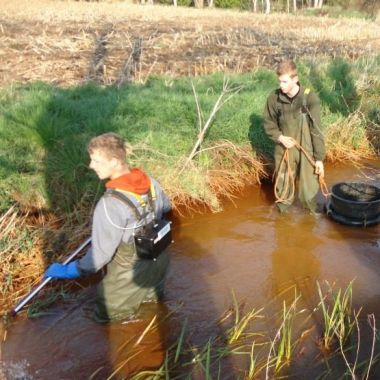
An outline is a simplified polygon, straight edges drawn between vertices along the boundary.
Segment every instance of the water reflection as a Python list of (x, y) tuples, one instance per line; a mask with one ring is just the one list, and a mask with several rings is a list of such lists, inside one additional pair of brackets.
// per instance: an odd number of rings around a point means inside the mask
[(281, 215), (275, 221), (275, 236), (276, 246), (272, 253), (273, 297), (279, 297), (287, 301), (288, 306), (293, 302), (295, 291), (302, 296), (302, 300), (312, 305), (315, 303), (315, 285), (320, 275), (320, 263), (314, 252), (321, 243), (321, 239), (315, 234), (315, 226), (318, 219), (312, 215), (294, 215)]
[[(224, 293), (215, 289), (215, 280), (223, 270), (217, 257), (220, 252), (210, 247), (211, 240), (205, 238), (201, 244), (186, 233), (182, 234), (177, 230), (176, 237), (179, 241), (173, 254), (172, 276), (169, 275), (168, 283), (176, 283), (175, 288), (168, 286), (168, 293), (167, 297), (174, 306), (181, 304), (176, 314), (177, 321), (174, 325), (183, 326), (185, 321), (187, 326), (185, 339), (186, 343), (180, 357), (181, 366), (176, 369), (171, 375), (181, 378), (190, 378), (194, 380), (201, 380), (208, 378), (230, 380), (236, 380), (238, 377), (228, 357), (220, 358), (220, 353), (227, 348), (227, 339), (224, 327), (218, 323), (223, 311), (220, 307), (220, 296), (224, 297)], [(207, 229), (208, 233), (215, 228), (215, 236), (222, 236), (225, 226), (215, 224)], [(209, 346), (211, 357), (209, 366), (207, 362), (205, 353)], [(198, 224), (194, 226), (199, 234), (202, 234)], [(195, 356), (198, 360), (192, 360)]]
[[(8, 325), (6, 337), (2, 343), (0, 366), (3, 370), (5, 379), (84, 379), (103, 380), (112, 375), (113, 379), (127, 378), (132, 374), (143, 369), (156, 369), (162, 364), (166, 347), (167, 325), (170, 321), (167, 317), (168, 311), (164, 306), (153, 303), (149, 303), (142, 305), (138, 320), (127, 323), (115, 323), (104, 325), (100, 325), (85, 316), (82, 307), (82, 301), (75, 300), (71, 305), (67, 302), (53, 306), (49, 311), (49, 315), (35, 319), (25, 319), (21, 317), (14, 320)], [(91, 299), (90, 289), (86, 289), (86, 296)], [(154, 319), (151, 325), (147, 330), (148, 324)]]
[(160, 367), (164, 361), (166, 345), (165, 339), (168, 328), (168, 311), (165, 306), (153, 303), (142, 304), (140, 311), (140, 315), (141, 319), (127, 323), (113, 323), (106, 326), (105, 331), (107, 335), (108, 345), (108, 361), (111, 365), (110, 368), (100, 366), (93, 373), (89, 379), (103, 379), (109, 377), (116, 379), (126, 379), (136, 372), (143, 370), (154, 370)]

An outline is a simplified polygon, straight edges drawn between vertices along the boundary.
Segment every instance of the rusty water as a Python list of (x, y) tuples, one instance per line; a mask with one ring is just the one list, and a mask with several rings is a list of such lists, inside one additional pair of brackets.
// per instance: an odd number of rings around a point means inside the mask
[[(126, 378), (137, 370), (158, 368), (165, 360), (165, 349), (177, 339), (182, 327), (186, 320), (186, 347), (200, 350), (213, 338), (218, 337), (219, 344), (225, 341), (229, 319), (234, 318), (231, 309), (234, 296), (241, 305), (241, 312), (264, 308), (255, 328), (273, 338), (284, 301), (290, 303), (295, 296), (301, 295), (297, 310), (305, 311), (305, 318), (297, 318), (299, 324), (295, 332), (310, 332), (310, 339), (300, 342), (293, 364), (287, 373), (292, 379), (316, 378), (325, 372), (326, 379), (335, 379), (333, 371), (329, 374), (323, 364), (322, 356), (317, 346), (318, 329), (321, 319), (307, 317), (318, 302), (316, 282), (324, 286), (328, 283), (337, 288), (344, 288), (353, 280), (354, 308), (364, 307), (361, 315), (364, 323), (367, 314), (374, 313), (380, 326), (380, 226), (365, 228), (351, 227), (338, 224), (325, 215), (315, 216), (307, 214), (296, 205), (289, 214), (280, 215), (273, 206), (272, 184), (267, 183), (259, 187), (249, 187), (232, 202), (226, 202), (223, 212), (198, 214), (184, 218), (176, 218), (174, 225), (175, 242), (171, 248), (171, 267), (166, 286), (166, 299), (163, 305), (145, 304), (139, 320), (122, 324), (98, 325), (86, 318), (83, 308), (93, 291), (91, 287), (78, 291), (79, 295), (56, 303), (48, 309), (48, 314), (32, 319), (21, 316), (2, 326), (1, 337), (0, 378), (11, 379), (89, 379)], [(340, 165), (327, 167), (326, 179), (329, 186), (337, 182), (357, 180), (380, 184), (380, 164), (372, 161), (370, 170), (361, 171), (353, 167)], [(248, 358), (240, 355), (238, 359), (224, 359), (219, 379), (242, 379)], [(363, 346), (368, 347), (371, 341), (363, 336)], [(191, 378), (202, 379), (202, 374), (194, 372)], [(373, 372), (369, 378), (380, 378), (380, 372)], [(154, 317), (154, 328), (145, 331)]]

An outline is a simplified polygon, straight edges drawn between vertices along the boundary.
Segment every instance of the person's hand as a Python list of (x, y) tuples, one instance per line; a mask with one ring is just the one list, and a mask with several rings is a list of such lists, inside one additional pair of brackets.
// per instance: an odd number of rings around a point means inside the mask
[(296, 143), (296, 141), (291, 137), (286, 136), (282, 135), (280, 135), (278, 139), (278, 142), (282, 144), (285, 148), (290, 149), (294, 147)]
[(54, 279), (74, 279), (80, 277), (80, 272), (77, 266), (76, 261), (74, 261), (70, 263), (65, 265), (64, 264), (56, 263), (51, 264), (48, 268), (44, 274), (44, 278), (46, 278), (50, 277)]
[(315, 173), (321, 177), (324, 177), (324, 166), (322, 161), (316, 161), (315, 164)]

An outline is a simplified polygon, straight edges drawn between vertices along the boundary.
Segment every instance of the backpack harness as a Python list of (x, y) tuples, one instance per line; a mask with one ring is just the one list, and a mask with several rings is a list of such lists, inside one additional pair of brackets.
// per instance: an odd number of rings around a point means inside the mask
[[(133, 228), (134, 244), (136, 253), (139, 258), (142, 259), (156, 260), (159, 255), (172, 243), (172, 238), (170, 222), (163, 219), (157, 220), (155, 211), (156, 201), (156, 193), (153, 183), (151, 183), (148, 195), (148, 202), (153, 214), (153, 220), (150, 222)], [(113, 197), (119, 200), (130, 208), (139, 222), (146, 218), (150, 211), (146, 211), (147, 202), (138, 194), (132, 192), (119, 189), (107, 189), (105, 195), (107, 197)], [(141, 213), (130, 197), (136, 199), (143, 209), (143, 213)], [(143, 227), (138, 232), (134, 229), (139, 227)]]

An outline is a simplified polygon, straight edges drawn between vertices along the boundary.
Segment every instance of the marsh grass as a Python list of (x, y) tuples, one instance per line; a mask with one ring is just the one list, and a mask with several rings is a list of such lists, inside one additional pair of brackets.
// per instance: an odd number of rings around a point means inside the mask
[(265, 365), (265, 378), (268, 379), (274, 376), (280, 378), (281, 378), (283, 369), (291, 364), (294, 349), (298, 339), (293, 336), (293, 327), (294, 319), (297, 313), (297, 304), (301, 296), (294, 293), (294, 299), (288, 307), (285, 301), (282, 302), (282, 309), (279, 320), (279, 326), (275, 333), (274, 338), (270, 339), (270, 343)]
[(283, 321), (280, 330), (280, 336), (276, 354), (275, 369), (277, 373), (284, 365), (289, 365), (291, 360), (294, 346), (292, 333), (293, 329), (293, 323), (295, 312), (296, 302), (288, 308), (284, 300), (283, 307)]
[(237, 301), (235, 293), (232, 290), (233, 306), (234, 322), (231, 328), (227, 329), (226, 334), (228, 344), (232, 345), (252, 337), (260, 335), (261, 334), (251, 332), (247, 332), (247, 329), (254, 320), (263, 318), (262, 312), (263, 308), (256, 310), (254, 308), (246, 313), (247, 314), (242, 315), (241, 310), (241, 306)]
[[(234, 375), (246, 380), (263, 379), (282, 379), (291, 378), (291, 369), (300, 357), (296, 354), (298, 345), (303, 345), (306, 338), (295, 334), (294, 323), (302, 311), (297, 311), (297, 305), (302, 296), (295, 295), (294, 301), (289, 305), (283, 302), (282, 309), (276, 317), (279, 326), (275, 333), (275, 337), (271, 340), (272, 331), (258, 331), (252, 324), (241, 329), (244, 316), (240, 311), (242, 306), (232, 292), (232, 309), (225, 312), (218, 322), (226, 322), (227, 318), (233, 317), (233, 327), (225, 327), (224, 336), (228, 337), (229, 332), (234, 331), (237, 339), (233, 342), (226, 341), (227, 345), (223, 346), (220, 337), (210, 337), (202, 346), (191, 346), (189, 336), (190, 330), (186, 320), (182, 325), (178, 338), (167, 350), (162, 366), (155, 371), (141, 371), (130, 379), (188, 379), (192, 378), (213, 379), (223, 379), (223, 370), (227, 360), (229, 366), (239, 363), (239, 370)], [(354, 313), (350, 305), (352, 282), (343, 289), (334, 289), (329, 284), (325, 290), (319, 285), (319, 290), (323, 300), (311, 312), (317, 314), (322, 308), (323, 314), (318, 314), (325, 322), (327, 317), (330, 334), (325, 336), (335, 336), (334, 340), (330, 339), (325, 340), (330, 344), (328, 351), (316, 342), (314, 334), (307, 336), (321, 352), (322, 358), (314, 357), (315, 362), (309, 362), (308, 366), (318, 366), (318, 375), (314, 372), (318, 379), (328, 378), (343, 379), (349, 377), (353, 379), (368, 380), (374, 367), (379, 359), (377, 330), (373, 314), (368, 316), (368, 323), (370, 327), (370, 346), (364, 348), (361, 354), (362, 339), (367, 342), (367, 337), (361, 329), (362, 323), (359, 319), (359, 313)], [(265, 315), (263, 310), (264, 318), (274, 318)], [(248, 360), (241, 362), (242, 356)], [(331, 307), (326, 306), (331, 300)]]
[(320, 300), (320, 306), (323, 318), (323, 331), (321, 343), (322, 348), (327, 352), (331, 352), (339, 344), (343, 347), (351, 336), (355, 323), (360, 312), (360, 310), (355, 314), (352, 308), (352, 292), (353, 282), (351, 281), (345, 289), (339, 289), (335, 291), (331, 285), (326, 282), (328, 289), (327, 295), (324, 294), (319, 283), (317, 283), (318, 292)]

